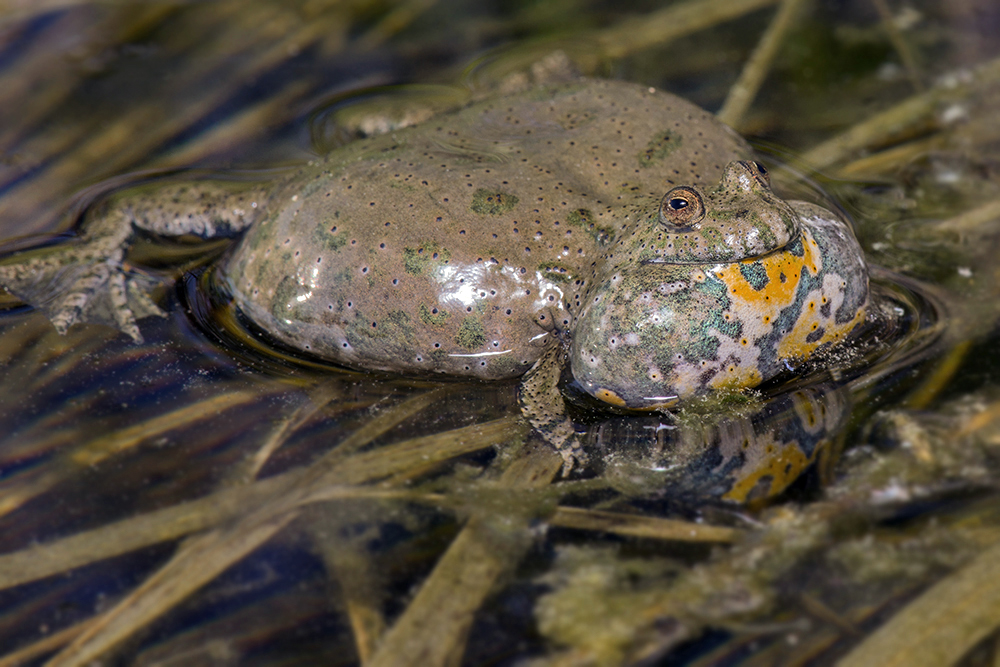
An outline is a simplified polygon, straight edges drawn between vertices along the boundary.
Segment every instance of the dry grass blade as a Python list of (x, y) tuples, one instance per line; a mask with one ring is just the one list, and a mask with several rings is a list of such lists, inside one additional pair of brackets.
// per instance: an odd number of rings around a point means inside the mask
[(911, 83), (916, 91), (923, 91), (924, 87), (920, 78), (913, 53), (903, 36), (895, 21), (890, 8), (885, 0), (871, 0), (879, 14), (889, 39), (903, 64)]
[(942, 233), (955, 233), (964, 239), (995, 233), (1000, 227), (1000, 199), (995, 199), (955, 217), (929, 225), (935, 230)]
[(358, 39), (358, 46), (363, 49), (376, 49), (392, 37), (406, 28), (421, 15), (437, 4), (437, 0), (409, 0), (401, 3), (391, 11), (374, 26)]
[[(528, 525), (530, 517), (492, 516), (478, 514), (473, 516), (442, 557), (411, 603), (382, 640), (376, 653), (366, 665), (370, 667), (398, 667), (409, 666), (433, 667), (459, 665), (474, 615), (499, 578), (518, 564), (532, 541)], [(515, 460), (502, 476), (500, 484), (509, 488), (540, 488), (548, 485), (562, 467), (562, 459), (550, 448), (542, 443)]]
[(52, 664), (59, 667), (84, 664), (104, 654), (171, 609), (246, 555), (263, 544), (297, 516), (303, 505), (323, 497), (322, 490), (329, 485), (365, 483), (391, 475), (407, 466), (434, 458), (443, 461), (461, 454), (492, 446), (522, 432), (515, 419), (507, 418), (484, 424), (408, 441), (351, 457), (328, 470), (322, 459), (297, 480), (297, 484), (277, 497), (266, 498), (229, 528), (196, 538), (136, 591), (103, 615), (92, 629), (57, 655)]
[[(378, 417), (367, 422), (354, 431), (311, 468), (316, 471), (322, 471), (330, 468), (400, 423), (420, 413), (455, 390), (452, 386), (439, 388), (416, 395), (381, 413)], [(441, 434), (436, 434), (427, 437), (434, 438)]]
[[(128, 20), (121, 20), (122, 11), (111, 11), (95, 22), (87, 11), (67, 11), (23, 52), (12, 65), (0, 72), (0, 152), (17, 151), (17, 143), (21, 141), (51, 113), (67, 101), (84, 77), (85, 68), (66, 66), (68, 58), (82, 61), (88, 58), (100, 58), (101, 51), (139, 39), (148, 30), (178, 9), (178, 2), (155, 2), (142, 5), (130, 3)], [(51, 155), (65, 150), (82, 131), (94, 130), (94, 123), (82, 123), (75, 129), (63, 128), (58, 132), (47, 133)], [(18, 12), (8, 13), (0, 2), (0, 26), (11, 21)], [(47, 2), (31, 2), (33, 11), (42, 13)], [(63, 46), (70, 43), (76, 46), (69, 55)], [(63, 9), (69, 9), (74, 4), (92, 4), (65, 2)]]
[(702, 30), (762, 8), (777, 4), (778, 0), (687, 0), (652, 13), (627, 19), (595, 35), (602, 54), (610, 58), (618, 58), (652, 46), (665, 43), (691, 33)]
[(735, 541), (743, 535), (743, 531), (731, 528), (698, 524), (685, 521), (570, 507), (560, 507), (548, 520), (549, 525), (561, 527), (612, 533), (625, 536), (676, 541), (725, 543)]
[(731, 88), (727, 97), (717, 116), (725, 123), (737, 129), (741, 126), (744, 116), (764, 81), (787, 33), (794, 24), (807, 0), (783, 0), (774, 18), (742, 71), (738, 80)]
[(855, 159), (838, 169), (838, 175), (845, 178), (861, 178), (889, 174), (921, 156), (930, 154), (939, 149), (946, 147), (948, 143), (948, 136), (944, 134), (938, 134), (922, 139), (914, 140), (910, 142)]
[(873, 664), (882, 667), (944, 667), (957, 663), (970, 649), (995, 631), (1000, 623), (1000, 545), (994, 545), (966, 566), (937, 583), (886, 623), (838, 663), (838, 667), (866, 667)]
[(81, 466), (95, 465), (109, 457), (130, 449), (149, 439), (205, 419), (218, 418), (219, 414), (227, 409), (258, 400), (263, 396), (263, 392), (253, 391), (232, 391), (199, 402), (193, 405), (183, 407), (168, 413), (95, 439), (69, 453), (68, 457), (71, 462)]
[(261, 129), (282, 124), (291, 120), (302, 107), (304, 96), (312, 90), (310, 82), (293, 82), (285, 88), (277, 91), (268, 99), (246, 109), (214, 127), (199, 137), (197, 141), (186, 144), (166, 154), (155, 162), (157, 168), (179, 167), (207, 161), (213, 156), (222, 155), (244, 144), (248, 137), (259, 133)]
[(317, 386), (310, 396), (310, 400), (277, 423), (263, 443), (252, 455), (237, 465), (228, 473), (227, 478), (233, 482), (244, 483), (249, 482), (257, 477), (263, 467), (271, 457), (288, 439), (291, 435), (312, 419), (332, 401), (340, 397), (341, 392), (338, 383)]
[(858, 124), (808, 151), (802, 156), (802, 160), (816, 168), (821, 168), (838, 163), (858, 152), (891, 143), (895, 138), (907, 135), (920, 128), (935, 127), (942, 123), (937, 117), (942, 105), (948, 102), (962, 99), (977, 88), (1000, 81), (1000, 58), (985, 64), (970, 72), (968, 78), (955, 77), (961, 81), (951, 80), (910, 98)]

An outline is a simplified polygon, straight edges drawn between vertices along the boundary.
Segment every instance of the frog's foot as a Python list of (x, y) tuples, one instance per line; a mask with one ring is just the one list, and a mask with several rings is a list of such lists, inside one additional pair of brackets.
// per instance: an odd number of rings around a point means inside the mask
[(0, 263), (0, 285), (20, 299), (30, 304), (45, 314), (59, 333), (64, 333), (76, 322), (87, 322), (107, 324), (125, 333), (138, 343), (143, 340), (135, 320), (150, 315), (165, 316), (147, 294), (155, 281), (145, 276), (128, 273), (123, 265), (124, 241), (112, 235), (100, 238), (48, 247), (15, 255)]
[(522, 382), (520, 397), (522, 413), (539, 435), (556, 449), (563, 459), (562, 475), (567, 476), (574, 468), (586, 466), (588, 457), (581, 447), (579, 437), (571, 419), (566, 415), (566, 405), (558, 385), (566, 353), (560, 343), (550, 347), (527, 373)]
[[(558, 434), (548, 434), (544, 432), (536, 425), (535, 427), (542, 435), (557, 451), (563, 460), (563, 465), (561, 473), (563, 477), (567, 477), (573, 470), (585, 468), (590, 460), (582, 448), (577, 434), (571, 421), (567, 417), (557, 425)], [(562, 433), (566, 433), (565, 438)]]

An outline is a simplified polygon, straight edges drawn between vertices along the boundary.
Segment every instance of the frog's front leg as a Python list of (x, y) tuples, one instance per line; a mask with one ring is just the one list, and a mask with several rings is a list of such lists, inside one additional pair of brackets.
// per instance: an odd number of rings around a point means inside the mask
[(537, 432), (559, 452), (564, 462), (562, 472), (565, 477), (574, 467), (586, 465), (588, 457), (580, 445), (579, 439), (572, 421), (567, 415), (566, 404), (558, 385), (562, 369), (565, 363), (566, 352), (562, 342), (556, 342), (548, 347), (545, 352), (523, 378), (520, 391), (521, 412)]
[(262, 191), (245, 189), (237, 193), (209, 182), (125, 191), (91, 208), (86, 214), (78, 237), (70, 242), (17, 253), (0, 261), (0, 284), (14, 295), (43, 312), (61, 334), (76, 322), (93, 322), (113, 326), (139, 342), (143, 340), (135, 320), (151, 315), (164, 316), (149, 296), (149, 291), (156, 282), (153, 278), (130, 269), (123, 260), (136, 228), (167, 236), (192, 234), (207, 238), (231, 235), (242, 230), (258, 217), (264, 200)]

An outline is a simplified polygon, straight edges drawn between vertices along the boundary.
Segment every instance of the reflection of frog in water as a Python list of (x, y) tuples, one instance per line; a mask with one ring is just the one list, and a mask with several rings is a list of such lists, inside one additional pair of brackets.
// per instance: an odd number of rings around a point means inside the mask
[(860, 249), (848, 227), (829, 210), (777, 198), (745, 142), (711, 115), (665, 92), (621, 82), (580, 81), (483, 101), (418, 125), (349, 144), (265, 187), (234, 192), (228, 185), (203, 182), (122, 192), (88, 214), (78, 243), (26, 253), (0, 265), (0, 284), (45, 312), (61, 332), (77, 321), (102, 321), (140, 339), (136, 319), (160, 311), (147, 297), (141, 277), (123, 267), (123, 254), (136, 227), (161, 235), (195, 234), (204, 237), (233, 234), (251, 226), (218, 269), (220, 279), (244, 316), (274, 339), (306, 353), (358, 368), (407, 373), (430, 372), (484, 379), (515, 378), (530, 371), (522, 401), (529, 420), (573, 462), (573, 435), (556, 385), (565, 347), (575, 379), (592, 395), (618, 406), (655, 408), (718, 388), (754, 387), (785, 366), (845, 338), (865, 319), (869, 282)]

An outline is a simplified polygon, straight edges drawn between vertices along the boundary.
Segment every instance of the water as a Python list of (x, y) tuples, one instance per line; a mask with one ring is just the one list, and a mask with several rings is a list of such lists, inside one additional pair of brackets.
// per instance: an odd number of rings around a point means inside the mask
[[(997, 198), (996, 78), (977, 82), (968, 68), (996, 57), (997, 11), (988, 4), (928, 2), (890, 9), (923, 87), (952, 72), (952, 92), (925, 118), (811, 171), (797, 157), (845, 128), (918, 92), (874, 5), (858, 2), (817, 5), (802, 16), (740, 127), (788, 169), (775, 175), (784, 192), (829, 199), (850, 214), (871, 260), (892, 270), (876, 279), (889, 312), (867, 348), (831, 378), (823, 365), (778, 380), (757, 397), (691, 406), (676, 416), (625, 417), (569, 394), (597, 463), (590, 473), (548, 484), (560, 466), (543, 447), (534, 451), (518, 413), (515, 383), (488, 385), (377, 376), (301, 359), (260, 341), (210, 292), (207, 266), (223, 246), (143, 244), (134, 259), (162, 274), (189, 271), (158, 298), (168, 317), (144, 319), (141, 346), (96, 325), (58, 336), (40, 315), (8, 298), (0, 323), (0, 513), (0, 649), (28, 651), (28, 663), (74, 664), (96, 657), (125, 664), (440, 663), (464, 652), (462, 664), (686, 662), (693, 664), (827, 664), (846, 654), (910, 598), (996, 544), (996, 267), (997, 214), (942, 224)], [(664, 44), (646, 43), (612, 6), (530, 5), (485, 9), (461, 4), (221, 3), (76, 5), (11, 14), (0, 26), (3, 103), (1, 117), (0, 234), (10, 251), (69, 230), (76, 213), (106, 190), (136, 177), (184, 168), (276, 168), (348, 139), (375, 107), (391, 120), (412, 106), (453, 104), (508, 80), (557, 44), (587, 73), (649, 82), (717, 110), (771, 16), (772, 9)], [(970, 664), (992, 660), (988, 616), (981, 634), (943, 642)], [(161, 579), (165, 594), (156, 602), (133, 592)], [(372, 92), (372, 86), (414, 82), (431, 87)], [(640, 16), (660, 9), (651, 2), (632, 9)]]

